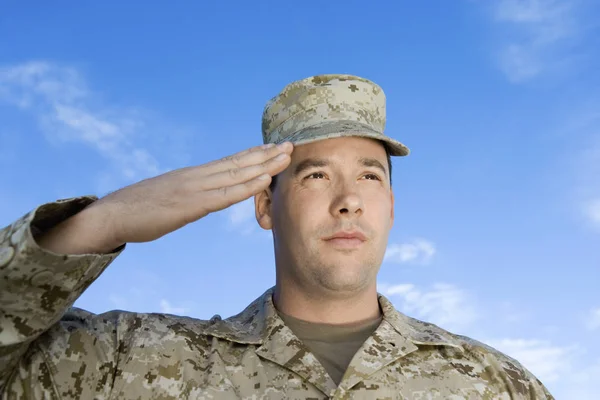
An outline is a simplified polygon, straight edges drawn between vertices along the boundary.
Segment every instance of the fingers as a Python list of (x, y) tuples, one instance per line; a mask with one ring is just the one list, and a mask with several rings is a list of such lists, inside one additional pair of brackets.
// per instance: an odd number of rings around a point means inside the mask
[(210, 190), (222, 188), (244, 183), (254, 179), (265, 173), (271, 177), (281, 172), (290, 164), (291, 158), (287, 153), (279, 153), (278, 155), (259, 164), (250, 165), (245, 167), (229, 169), (204, 177), (201, 182), (201, 190)]
[(234, 204), (238, 203), (267, 189), (271, 182), (273, 176), (281, 172), (290, 164), (293, 147), (292, 143), (284, 143), (277, 146), (269, 145), (255, 147), (214, 162), (180, 171), (178, 189), (182, 196), (193, 204), (195, 210), (199, 203), (202, 209), (192, 212), (192, 217), (186, 217), (191, 221), (210, 213), (222, 210)]
[(271, 182), (272, 178), (268, 174), (264, 174), (245, 182), (230, 186), (223, 187), (216, 189), (204, 192), (203, 195), (205, 203), (205, 208), (212, 212), (219, 211), (245, 200), (261, 192), (267, 188)]
[(270, 145), (258, 146), (224, 158), (215, 162), (205, 165), (202, 169), (204, 174), (214, 174), (219, 172), (248, 167), (248, 166), (261, 164), (275, 157), (281, 153), (291, 154), (293, 147), (292, 143), (286, 142), (276, 146)]

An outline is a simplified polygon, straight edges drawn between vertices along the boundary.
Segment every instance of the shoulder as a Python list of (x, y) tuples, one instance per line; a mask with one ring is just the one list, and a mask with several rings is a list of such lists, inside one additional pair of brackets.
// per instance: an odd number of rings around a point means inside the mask
[(99, 314), (93, 313), (73, 306), (62, 317), (40, 340), (40, 344), (44, 347), (49, 347), (62, 352), (74, 347), (103, 347), (107, 349), (119, 349), (119, 352), (127, 352), (127, 348), (142, 343), (146, 345), (152, 345), (191, 341), (197, 344), (207, 342), (205, 331), (219, 319), (206, 320), (161, 313), (142, 313), (114, 310)]
[(163, 313), (142, 313), (117, 310), (113, 310), (98, 314), (93, 313), (76, 307), (71, 307), (65, 314), (60, 321), (64, 328), (69, 329), (83, 329), (87, 328), (98, 329), (102, 327), (122, 333), (147, 332), (153, 335), (161, 336), (185, 332), (191, 330), (200, 334), (221, 318), (216, 316), (208, 320)]
[(531, 374), (519, 361), (496, 349), (491, 346), (467, 336), (461, 335), (445, 330), (437, 325), (410, 317), (404, 315), (404, 321), (408, 327), (406, 331), (414, 344), (442, 345), (451, 347), (457, 350), (447, 354), (449, 356), (480, 364), (495, 370), (499, 373), (508, 374), (512, 376), (523, 376)]
[(470, 337), (450, 333), (461, 345), (467, 355), (478, 360), (484, 364), (488, 365), (498, 372), (513, 378), (518, 378), (522, 380), (528, 380), (534, 375), (522, 365), (519, 361), (489, 345)]
[(464, 358), (455, 361), (459, 364), (464, 360), (464, 365), (475, 361), (484, 367), (486, 378), (504, 387), (512, 394), (518, 394), (528, 399), (536, 399), (553, 400), (554, 398), (539, 379), (516, 359), (482, 342), (466, 336), (449, 333), (461, 346), (464, 351)]
[(404, 315), (403, 320), (406, 331), (415, 345), (435, 345), (434, 347), (426, 346), (427, 349), (437, 348), (439, 352), (438, 357), (442, 357), (445, 364), (450, 364), (453, 369), (468, 377), (480, 379), (488, 383), (490, 387), (494, 387), (498, 392), (511, 394), (512, 398), (519, 399), (523, 398), (539, 400), (543, 399), (548, 400), (554, 399), (538, 378), (517, 360), (489, 345), (470, 337), (450, 332), (434, 324), (412, 318)]

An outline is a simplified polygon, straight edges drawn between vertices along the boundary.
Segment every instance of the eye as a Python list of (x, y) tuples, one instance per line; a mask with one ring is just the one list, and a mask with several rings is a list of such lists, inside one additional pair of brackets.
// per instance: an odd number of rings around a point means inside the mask
[(325, 176), (325, 174), (321, 172), (314, 172), (306, 177), (305, 179), (323, 179)]
[[(326, 175), (322, 172), (315, 172), (306, 176), (304, 179), (325, 179)], [(368, 174), (363, 175), (363, 178), (369, 180), (381, 181), (381, 178), (376, 174), (372, 173), (368, 173)]]
[(378, 175), (370, 173), (365, 175), (364, 174), (364, 178), (366, 178), (368, 180), (376, 180), (381, 181), (381, 179)]

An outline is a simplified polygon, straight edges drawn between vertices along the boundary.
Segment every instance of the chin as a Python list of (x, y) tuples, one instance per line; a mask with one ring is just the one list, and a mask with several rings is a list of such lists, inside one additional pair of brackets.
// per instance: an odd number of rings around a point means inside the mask
[(320, 282), (320, 286), (326, 290), (330, 292), (341, 294), (353, 294), (364, 291), (365, 289), (369, 287), (370, 282), (352, 280), (342, 280), (337, 279), (333, 280), (328, 280)]
[(374, 281), (376, 274), (372, 267), (366, 267), (365, 264), (348, 263), (337, 261), (336, 263), (324, 264), (318, 270), (314, 271), (314, 277), (320, 286), (332, 291), (341, 292), (354, 292), (363, 290), (370, 285)]

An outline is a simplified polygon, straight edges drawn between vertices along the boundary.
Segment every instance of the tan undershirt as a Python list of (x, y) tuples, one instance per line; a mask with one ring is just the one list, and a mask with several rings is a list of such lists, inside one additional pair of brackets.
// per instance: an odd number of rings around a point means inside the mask
[(335, 383), (339, 384), (346, 370), (354, 355), (365, 341), (377, 328), (382, 320), (382, 316), (369, 320), (356, 323), (341, 325), (335, 325), (309, 322), (297, 319), (279, 312), (279, 314), (285, 323), (292, 331), (307, 347), (316, 357), (323, 366)]

